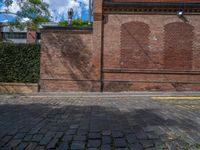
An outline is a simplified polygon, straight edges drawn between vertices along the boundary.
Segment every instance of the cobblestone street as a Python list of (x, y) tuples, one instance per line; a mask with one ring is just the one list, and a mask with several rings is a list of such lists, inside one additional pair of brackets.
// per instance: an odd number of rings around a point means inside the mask
[(127, 96), (105, 97), (54, 97), (44, 97), (40, 96), (36, 97), (16, 96), (6, 96), (0, 95), (0, 150), (8, 150), (12, 149), (21, 150), (25, 149), (30, 150), (54, 149), (63, 150), (143, 150), (177, 150), (200, 150), (200, 100), (196, 99), (180, 100), (170, 100), (154, 99), (150, 96), (144, 97), (140, 96), (131, 97)]

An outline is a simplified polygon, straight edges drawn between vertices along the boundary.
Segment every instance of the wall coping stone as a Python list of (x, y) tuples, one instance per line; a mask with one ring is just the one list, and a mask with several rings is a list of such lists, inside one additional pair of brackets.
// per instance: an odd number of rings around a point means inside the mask
[(38, 91), (38, 83), (10, 83), (0, 82), (0, 93), (37, 93)]
[(76, 30), (82, 30), (80, 31), (85, 30), (93, 30), (93, 27), (91, 26), (78, 27), (76, 26), (64, 26), (66, 27), (62, 26), (42, 26), (44, 27), (40, 30), (73, 30), (71, 31)]

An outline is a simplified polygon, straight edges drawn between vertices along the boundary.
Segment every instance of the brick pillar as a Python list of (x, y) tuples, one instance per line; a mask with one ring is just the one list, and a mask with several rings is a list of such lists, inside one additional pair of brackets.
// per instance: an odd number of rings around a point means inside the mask
[(37, 36), (35, 31), (28, 30), (27, 33), (27, 43), (36, 43), (36, 40)]
[(99, 82), (99, 86), (100, 84), (99, 90), (101, 90), (101, 86), (102, 82), (101, 84), (102, 75), (101, 77), (102, 61), (102, 30), (102, 0), (94, 0), (94, 14), (93, 31), (93, 45), (94, 57), (93, 57), (95, 64), (94, 63), (96, 70), (95, 70), (97, 79)]

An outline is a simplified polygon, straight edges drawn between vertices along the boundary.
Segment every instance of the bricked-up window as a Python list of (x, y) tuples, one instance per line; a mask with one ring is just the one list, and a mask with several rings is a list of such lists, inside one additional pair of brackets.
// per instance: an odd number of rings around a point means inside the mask
[(194, 32), (193, 34), (194, 27), (187, 23), (177, 22), (173, 23), (171, 23), (166, 25), (165, 28), (165, 32), (164, 55), (164, 67), (165, 69), (188, 70), (192, 69), (192, 59), (193, 51), (192, 46), (193, 48)]
[(121, 59), (120, 63), (122, 68), (135, 69), (148, 69), (149, 67), (150, 62), (149, 53), (149, 47), (148, 49), (149, 43), (149, 36), (150, 32), (149, 27), (148, 25), (142, 22), (130, 22), (123, 24), (121, 27)]

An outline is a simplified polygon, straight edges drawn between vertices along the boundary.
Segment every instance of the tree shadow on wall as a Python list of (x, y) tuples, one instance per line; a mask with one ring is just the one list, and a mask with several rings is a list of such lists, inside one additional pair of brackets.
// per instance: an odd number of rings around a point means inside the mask
[[(76, 34), (67, 34), (67, 36), (62, 36), (59, 34), (54, 34), (46, 38), (49, 42), (51, 49), (53, 46), (53, 49), (60, 51), (61, 54), (60, 61), (65, 68), (66, 68), (69, 73), (71, 77), (71, 79), (66, 79), (70, 81), (72, 81), (70, 80), (76, 81), (78, 86), (79, 86), (80, 90), (87, 90), (92, 89), (92, 84), (88, 81), (85, 80), (92, 80), (92, 75), (94, 71), (94, 67), (92, 63), (91, 64), (92, 54), (90, 46), (89, 48), (90, 39), (88, 38), (87, 44), (85, 43), (84, 42), (81, 36)], [(52, 54), (47, 53), (47, 57), (49, 57), (49, 60), (52, 60)], [(46, 48), (47, 50), (50, 48)], [(52, 73), (49, 74), (52, 75)]]
[[(91, 62), (92, 57), (91, 48), (90, 48), (86, 45), (85, 44), (79, 35), (70, 35), (70, 36), (63, 40), (62, 42), (64, 43), (61, 48), (62, 60), (63, 65), (65, 65), (70, 72), (71, 76), (74, 81), (77, 81), (77, 84), (81, 90), (85, 90), (92, 89), (91, 84), (87, 82), (80, 82), (80, 80), (92, 80), (92, 75), (94, 67), (93, 66)], [(88, 43), (90, 42), (92, 41), (88, 41)]]
[[(158, 140), (162, 145), (160, 146), (165, 146), (165, 142), (172, 142), (179, 141), (184, 142), (187, 144), (184, 140), (180, 139), (176, 133), (172, 134), (168, 134), (168, 129), (173, 128), (175, 129), (180, 128), (184, 129), (187, 124), (187, 128), (198, 131), (198, 124), (194, 121), (185, 119), (169, 118), (163, 118), (159, 113), (160, 109), (135, 109), (129, 112), (125, 112), (115, 107), (93, 106), (86, 106), (66, 105), (66, 106), (35, 103), (36, 104), (23, 104), (25, 105), (15, 104), (12, 105), (8, 104), (0, 104), (0, 147), (11, 146), (9, 141), (5, 142), (3, 139), (8, 135), (11, 137), (10, 142), (19, 133), (23, 133), (22, 142), (26, 136), (31, 135), (40, 135), (44, 137), (48, 135), (52, 135), (52, 140), (56, 135), (58, 138), (56, 145), (55, 143), (55, 148), (59, 146), (64, 139), (66, 134), (73, 135), (85, 134), (87, 137), (90, 132), (97, 132), (102, 134), (104, 130), (110, 130), (112, 134), (111, 137), (119, 136), (125, 139), (128, 146), (131, 142), (140, 144), (141, 145), (147, 140), (151, 142), (155, 145)], [(35, 142), (35, 138), (30, 138), (26, 143), (30, 143)], [(69, 147), (72, 141), (71, 138), (69, 141)]]

